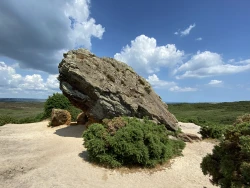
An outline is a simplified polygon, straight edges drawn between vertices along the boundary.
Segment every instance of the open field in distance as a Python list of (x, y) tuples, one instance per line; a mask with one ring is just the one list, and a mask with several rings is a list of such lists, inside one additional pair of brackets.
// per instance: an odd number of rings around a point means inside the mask
[(44, 104), (43, 102), (0, 102), (0, 112), (1, 116), (10, 116), (14, 118), (20, 119), (22, 118), (33, 117), (43, 112), (43, 108)]
[[(168, 104), (168, 108), (170, 112), (174, 114), (179, 121), (184, 122), (192, 122), (198, 124), (196, 125), (201, 125), (205, 123), (209, 123), (219, 125), (232, 125), (234, 122), (237, 116), (240, 116), (250, 112), (250, 101), (242, 101), (238, 102), (213, 103), (184, 103)], [(8, 116), (18, 120), (26, 118), (34, 118), (39, 114), (43, 113), (44, 102), (0, 102), (0, 118)]]
[(250, 113), (250, 101), (242, 101), (238, 102), (234, 102), (214, 103), (186, 103), (172, 104), (168, 104), (168, 108), (170, 112), (174, 114), (179, 121), (184, 122), (190, 122), (198, 124), (196, 125), (201, 125), (205, 123), (209, 123), (219, 125), (232, 125), (237, 117), (243, 115), (247, 113)]

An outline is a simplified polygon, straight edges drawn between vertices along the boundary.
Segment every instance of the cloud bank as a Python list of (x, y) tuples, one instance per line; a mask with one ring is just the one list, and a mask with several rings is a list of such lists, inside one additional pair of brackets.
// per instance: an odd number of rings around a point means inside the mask
[(154, 75), (148, 76), (148, 78), (146, 79), (153, 87), (158, 88), (163, 88), (161, 87), (168, 88), (169, 88), (176, 85), (176, 83), (174, 82), (169, 82), (162, 80), (160, 80), (156, 74), (152, 74)]
[(238, 62), (234, 62), (234, 64), (226, 63), (224, 62), (222, 57), (220, 54), (208, 51), (201, 52), (199, 51), (198, 50), (197, 54), (193, 55), (190, 60), (183, 64), (174, 71), (175, 74), (177, 74), (176, 78), (178, 79), (191, 78), (202, 78), (216, 76), (223, 75), (227, 75), (234, 74), (250, 70), (250, 59), (244, 60)]
[(187, 87), (180, 87), (176, 84), (178, 83), (165, 81), (164, 80), (160, 80), (157, 75), (153, 74), (153, 75), (147, 77), (149, 78), (145, 79), (155, 88), (168, 89), (169, 91), (176, 92), (188, 92), (197, 91), (197, 88)]
[(55, 92), (59, 92), (59, 83), (57, 79), (57, 75), (49, 75), (47, 79), (45, 81), (40, 74), (36, 74), (23, 76), (19, 74), (17, 74), (15, 68), (12, 67), (7, 65), (3, 62), (0, 62), (0, 86), (1, 94), (8, 94), (8, 96), (12, 96), (13, 95), (18, 94), (22, 95), (26, 93), (30, 95), (34, 93), (36, 95), (32, 95), (36, 98), (40, 98), (42, 96), (48, 96), (48, 94), (51, 94)]
[(100, 24), (96, 24), (95, 19), (90, 17), (90, 13), (89, 9), (90, 5), (90, 0), (56, 0), (52, 1), (48, 0), (39, 1), (27, 0), (20, 1), (12, 0), (0, 1), (0, 26), (1, 30), (0, 41), (0, 56), (4, 56), (18, 61), (21, 68), (29, 68), (37, 70), (41, 70), (52, 74), (57, 73), (57, 66), (62, 58), (62, 53), (67, 50), (77, 47), (85, 47), (89, 49), (91, 48), (91, 38), (94, 37), (101, 39), (105, 29)]
[(116, 59), (126, 63), (134, 68), (136, 71), (145, 75), (152, 74), (159, 72), (162, 67), (171, 71), (174, 76), (175, 74), (177, 79), (194, 78), (202, 78), (215, 76), (224, 75), (234, 74), (250, 70), (250, 59), (242, 60), (241, 61), (229, 60), (226, 64), (223, 60), (222, 55), (214, 52), (209, 51), (205, 51), (201, 52), (199, 51), (195, 54), (190, 56), (189, 60), (184, 61), (185, 57), (185, 52), (181, 50), (178, 50), (174, 44), (168, 44), (164, 46), (157, 46), (157, 42), (155, 38), (150, 38), (144, 35), (140, 35), (130, 42), (132, 43), (122, 48), (121, 52), (115, 54), (114, 57)]
[[(174, 78), (178, 80), (192, 79), (203, 78), (226, 75), (230, 75), (250, 70), (250, 59), (240, 60), (242, 61), (228, 60), (226, 63), (223, 59), (222, 55), (214, 52), (208, 51), (198, 52), (190, 56), (186, 56), (184, 51), (177, 49), (174, 44), (168, 44), (164, 46), (157, 46), (157, 42), (155, 38), (151, 38), (144, 35), (140, 35), (135, 38), (131, 43), (122, 48), (121, 52), (115, 54), (114, 57), (116, 59), (126, 63), (135, 69), (135, 71), (141, 74), (145, 77), (147, 77), (147, 81), (151, 83), (154, 88), (164, 88), (174, 92), (184, 92), (195, 91), (199, 90), (195, 87), (180, 87), (176, 82), (167, 80), (160, 80), (156, 74), (168, 74)], [(207, 85), (214, 86), (218, 86), (224, 83), (219, 80), (211, 80)]]

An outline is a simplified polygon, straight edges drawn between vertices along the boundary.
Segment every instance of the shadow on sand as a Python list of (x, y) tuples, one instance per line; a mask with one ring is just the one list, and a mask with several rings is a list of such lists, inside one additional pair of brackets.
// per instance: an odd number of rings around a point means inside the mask
[[(70, 126), (64, 127), (55, 131), (54, 134), (59, 135), (57, 136), (68, 137), (82, 138), (82, 136), (83, 132), (86, 130), (86, 125), (78, 125), (75, 123), (71, 123)], [(88, 157), (88, 152), (86, 151), (83, 151), (77, 155), (84, 160), (84, 161), (89, 162)]]
[(84, 160), (84, 161), (89, 162), (88, 157), (88, 152), (86, 151), (83, 151), (77, 155)]
[(84, 130), (86, 130), (86, 126), (84, 125), (76, 125), (76, 123), (71, 123), (71, 125), (70, 126), (64, 127), (55, 131), (54, 134), (59, 135), (57, 136), (68, 137), (72, 137), (81, 138)]

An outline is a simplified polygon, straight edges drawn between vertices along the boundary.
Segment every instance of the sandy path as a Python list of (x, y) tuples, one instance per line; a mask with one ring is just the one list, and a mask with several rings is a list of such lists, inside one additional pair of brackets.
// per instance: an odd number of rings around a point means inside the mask
[[(171, 167), (151, 173), (147, 171), (134, 171), (129, 173), (119, 170), (111, 170), (94, 166), (86, 160), (86, 151), (82, 145), (83, 142), (81, 136), (85, 126), (62, 126), (55, 128), (47, 128), (48, 122), (39, 122), (41, 123), (25, 124), (19, 125), (11, 124), (0, 127), (0, 188), (28, 188), (26, 187), (38, 188), (42, 187), (47, 188), (62, 188), (66, 187), (83, 188), (97, 188), (101, 187), (118, 188), (133, 188), (137, 187), (148, 188), (201, 188), (205, 187), (210, 188), (214, 187), (209, 183), (209, 177), (203, 175), (200, 168), (200, 164), (202, 157), (212, 150), (213, 144), (206, 142), (199, 142), (187, 145), (183, 152), (184, 157), (179, 157), (173, 160)], [(187, 124), (182, 126), (183, 130), (197, 131), (196, 125), (192, 128)]]
[(181, 128), (183, 132), (188, 133), (195, 134), (201, 138), (202, 137), (199, 133), (200, 129), (201, 128), (193, 123), (186, 123), (180, 122), (178, 123), (180, 128)]

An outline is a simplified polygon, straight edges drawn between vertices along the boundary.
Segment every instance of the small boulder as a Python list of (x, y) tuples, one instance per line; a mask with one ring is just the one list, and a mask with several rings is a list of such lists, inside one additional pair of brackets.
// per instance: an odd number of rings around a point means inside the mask
[(66, 110), (58, 109), (53, 109), (51, 115), (51, 125), (52, 127), (62, 125), (70, 125), (71, 121), (71, 117), (70, 113)]
[(77, 116), (77, 125), (83, 125), (88, 122), (88, 118), (86, 114), (83, 112), (81, 113)]
[(182, 133), (178, 134), (177, 138), (181, 139), (182, 141), (187, 142), (193, 143), (193, 141), (201, 141), (201, 139), (198, 135), (189, 133)]

